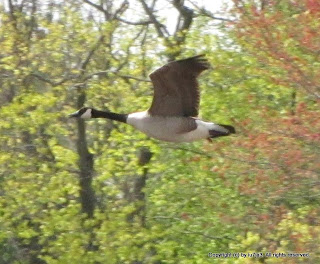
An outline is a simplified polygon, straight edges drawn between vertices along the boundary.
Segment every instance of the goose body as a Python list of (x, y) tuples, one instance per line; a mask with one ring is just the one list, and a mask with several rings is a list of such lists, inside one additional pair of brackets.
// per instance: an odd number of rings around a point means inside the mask
[(164, 116), (151, 116), (147, 111), (143, 111), (145, 112), (140, 112), (129, 114), (127, 119), (127, 123), (149, 136), (163, 141), (174, 142), (190, 142), (202, 139), (210, 138), (210, 130), (218, 130), (224, 133), (228, 133), (228, 130), (220, 126), (213, 123), (207, 122), (191, 117), (184, 117), (172, 116), (168, 117)]
[(176, 142), (190, 142), (202, 139), (207, 139), (229, 135), (236, 132), (232, 126), (218, 124), (207, 122), (197, 118), (200, 98), (197, 80), (198, 75), (204, 70), (210, 68), (207, 60), (203, 58), (203, 55), (193, 57), (169, 63), (152, 73), (150, 75), (154, 88), (154, 95), (152, 105), (147, 111), (137, 112), (129, 114), (121, 114), (105, 111), (100, 111), (93, 108), (89, 108), (85, 107), (70, 115), (70, 117), (89, 118), (106, 118), (129, 124), (149, 136), (163, 141)]

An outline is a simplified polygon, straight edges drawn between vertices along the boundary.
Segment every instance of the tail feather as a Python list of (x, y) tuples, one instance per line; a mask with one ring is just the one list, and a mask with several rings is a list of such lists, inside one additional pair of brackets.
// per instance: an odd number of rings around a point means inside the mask
[[(235, 128), (233, 126), (227, 125), (217, 124), (217, 129), (215, 129), (209, 130), (209, 132), (210, 138), (214, 138), (224, 136), (228, 136), (228, 135), (236, 133)], [(220, 130), (219, 128), (220, 126)]]
[(236, 132), (236, 131), (234, 127), (230, 125), (217, 124), (220, 126), (228, 130), (230, 132), (228, 133), (235, 134)]

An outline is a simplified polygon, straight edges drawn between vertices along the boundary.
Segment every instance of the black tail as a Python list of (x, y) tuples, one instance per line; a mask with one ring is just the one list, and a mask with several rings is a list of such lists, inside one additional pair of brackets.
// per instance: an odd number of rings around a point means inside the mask
[(230, 125), (226, 125), (218, 124), (219, 126), (223, 127), (228, 130), (230, 134), (235, 134), (236, 132), (235, 128), (234, 127)]
[[(225, 129), (220, 129), (216, 128), (218, 129), (209, 130), (210, 138), (214, 138), (224, 136), (228, 136), (228, 135), (236, 133), (235, 128), (232, 126), (228, 125), (216, 124), (219, 126)], [(222, 131), (222, 130), (226, 129), (228, 131)]]

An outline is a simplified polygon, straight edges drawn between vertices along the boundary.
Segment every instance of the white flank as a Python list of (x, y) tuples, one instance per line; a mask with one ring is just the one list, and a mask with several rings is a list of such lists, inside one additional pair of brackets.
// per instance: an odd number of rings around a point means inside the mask
[(92, 110), (92, 108), (91, 110), (90, 108), (86, 110), (81, 116), (81, 118), (86, 119), (88, 119), (92, 117), (92, 112), (91, 114)]
[(133, 113), (128, 115), (127, 122), (129, 124), (140, 130), (146, 125), (146, 121), (151, 118), (147, 111), (142, 111), (144, 112), (139, 112)]
[(180, 124), (184, 122), (184, 117), (172, 117), (150, 116), (146, 110), (145, 112), (141, 112), (133, 113), (128, 115), (127, 123), (149, 136), (160, 140), (172, 142), (190, 142), (210, 137), (209, 130), (215, 130), (224, 132), (228, 132), (225, 128), (210, 122), (205, 122), (201, 120), (196, 120), (197, 126), (195, 130), (189, 132), (183, 133), (179, 133), (181, 130)]
[(196, 120), (197, 126), (198, 127), (194, 130), (187, 133), (181, 134), (181, 140), (177, 141), (180, 142), (190, 142), (202, 139), (205, 139), (209, 137), (209, 130), (212, 129), (214, 124), (213, 123), (205, 122), (201, 120)]

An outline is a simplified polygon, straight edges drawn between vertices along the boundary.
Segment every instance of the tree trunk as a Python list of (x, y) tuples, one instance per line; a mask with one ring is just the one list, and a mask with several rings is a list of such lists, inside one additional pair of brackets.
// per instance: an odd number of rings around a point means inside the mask
[[(95, 198), (95, 194), (92, 188), (93, 168), (93, 155), (89, 152), (86, 139), (86, 135), (85, 122), (81, 119), (77, 119), (77, 126), (78, 134), (77, 145), (77, 149), (79, 157), (79, 167), (80, 171), (79, 175), (80, 191), (80, 197), (82, 212), (87, 214), (88, 218), (92, 218), (94, 214), (95, 204), (96, 199)], [(81, 90), (78, 100), (78, 108), (81, 108), (83, 106), (85, 99), (85, 93)]]

